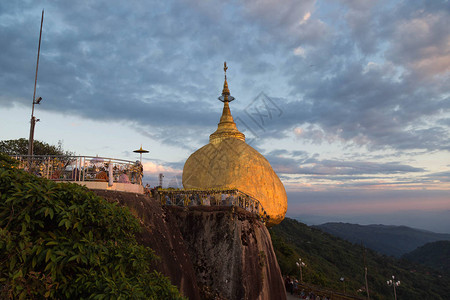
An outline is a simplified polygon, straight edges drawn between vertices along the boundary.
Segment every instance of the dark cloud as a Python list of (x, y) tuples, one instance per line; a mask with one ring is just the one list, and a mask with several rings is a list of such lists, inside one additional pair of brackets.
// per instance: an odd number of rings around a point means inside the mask
[(445, 172), (440, 172), (427, 174), (427, 175), (423, 177), (427, 179), (431, 182), (435, 182), (434, 183), (438, 182), (445, 183), (449, 183), (450, 181), (450, 171), (443, 171)]
[[(337, 143), (365, 146), (369, 149), (420, 150), (449, 150), (450, 144), (448, 115), (450, 110), (448, 75), (450, 57), (448, 48), (450, 11), (444, 1), (412, 1), (404, 2), (342, 1), (335, 5), (337, 13), (324, 15), (315, 1), (286, 1), (249, 1), (241, 4), (203, 1), (155, 2), (134, 1), (132, 5), (113, 1), (46, 2), (42, 3), (8, 1), (1, 4), (0, 31), (1, 45), (0, 106), (7, 107), (14, 103), (29, 105), (32, 94), (40, 12), (43, 5), (46, 9), (37, 92), (45, 99), (39, 109), (75, 115), (90, 119), (122, 122), (170, 145), (184, 145), (191, 150), (206, 142), (208, 135), (214, 131), (221, 112), (221, 105), (216, 99), (222, 88), (221, 66), (224, 60), (233, 60), (229, 73), (229, 82), (232, 92), (238, 99), (231, 107), (239, 127), (256, 148), (262, 146), (262, 140), (286, 138), (296, 134), (298, 138), (315, 143)], [(266, 92), (275, 105), (272, 116), (261, 123), (254, 111), (260, 91)]]
[(320, 179), (320, 175), (324, 176), (323, 179), (332, 180), (334, 175), (335, 179), (342, 180), (355, 179), (368, 179), (375, 178), (372, 176), (367, 177), (367, 175), (398, 174), (417, 173), (426, 172), (426, 169), (414, 167), (396, 162), (382, 163), (367, 161), (360, 161), (355, 159), (349, 160), (341, 160), (319, 159), (316, 155), (311, 156), (304, 152), (295, 151), (291, 152), (282, 150), (274, 150), (266, 154), (265, 156), (271, 164), (274, 169), (277, 173), (285, 175), (289, 174), (294, 175), (298, 174), (309, 175), (315, 175), (314, 179)]

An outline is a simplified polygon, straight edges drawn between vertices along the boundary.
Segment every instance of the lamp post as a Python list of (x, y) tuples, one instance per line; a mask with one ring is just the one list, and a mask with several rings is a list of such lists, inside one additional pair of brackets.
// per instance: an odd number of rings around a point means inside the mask
[(34, 131), (36, 122), (40, 121), (34, 117), (34, 108), (35, 104), (40, 104), (41, 100), (42, 102), (42, 97), (40, 97), (36, 99), (36, 91), (37, 79), (39, 62), (39, 58), (41, 42), (42, 30), (44, 14), (44, 10), (42, 10), (42, 11), (39, 40), (38, 49), (37, 60), (35, 78), (34, 89), (32, 106), (32, 110), (30, 124), (30, 128), (29, 143), (28, 147), (29, 163), (29, 169), (31, 172), (31, 159), (33, 155), (34, 135)]
[(160, 188), (162, 188), (164, 175), (162, 174), (164, 173), (160, 173), (159, 176), (159, 184)]
[(341, 277), (340, 280), (343, 284), (343, 291), (345, 295), (345, 278), (343, 277)]
[(387, 281), (387, 285), (389, 286), (393, 286), (394, 294), (394, 298), (395, 300), (397, 299), (396, 294), (396, 286), (399, 286), (400, 285), (400, 281), (395, 281), (395, 277), (396, 276), (392, 275), (392, 279)]
[(303, 283), (302, 276), (302, 267), (306, 267), (307, 265), (303, 262), (301, 258), (300, 257), (296, 263), (297, 267), (299, 267), (300, 271), (300, 283)]

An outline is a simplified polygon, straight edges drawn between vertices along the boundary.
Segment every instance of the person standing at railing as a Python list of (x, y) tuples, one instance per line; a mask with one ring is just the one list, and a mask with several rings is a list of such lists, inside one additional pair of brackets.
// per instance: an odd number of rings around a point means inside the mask
[(210, 206), (210, 197), (211, 197), (210, 195), (206, 195), (206, 197), (204, 197), (202, 202), (203, 202), (202, 204), (206, 206)]
[(132, 183), (142, 184), (143, 172), (143, 166), (139, 160), (138, 159), (132, 167), (131, 166), (132, 171), (131, 178)]
[(126, 171), (122, 171), (122, 173), (119, 177), (119, 183), (131, 183), (127, 174), (126, 175)]
[(71, 176), (72, 175), (71, 179), (74, 181), (80, 181), (80, 175), (81, 173), (78, 168), (74, 168), (72, 171), (72, 172)]

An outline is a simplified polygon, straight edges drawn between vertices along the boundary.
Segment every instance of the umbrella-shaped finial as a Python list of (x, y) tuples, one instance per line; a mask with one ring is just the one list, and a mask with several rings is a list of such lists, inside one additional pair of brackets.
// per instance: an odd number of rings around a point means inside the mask
[(149, 153), (149, 151), (148, 150), (144, 150), (142, 147), (142, 143), (140, 149), (135, 150), (132, 152), (139, 153), (140, 153), (140, 161), (142, 165), (142, 154), (145, 153)]

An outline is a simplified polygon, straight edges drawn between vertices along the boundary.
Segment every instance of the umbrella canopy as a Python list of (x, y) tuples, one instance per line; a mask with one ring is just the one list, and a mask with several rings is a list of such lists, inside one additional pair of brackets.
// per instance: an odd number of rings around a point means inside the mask
[(144, 150), (142, 147), (142, 144), (140, 148), (141, 149), (134, 150), (133, 152), (142, 154), (143, 153), (148, 153), (149, 151), (148, 150)]
[(135, 150), (132, 152), (139, 153), (140, 153), (140, 161), (142, 165), (142, 155), (143, 153), (147, 153), (149, 152), (148, 150), (144, 150), (142, 147), (142, 144), (140, 148), (140, 149)]

